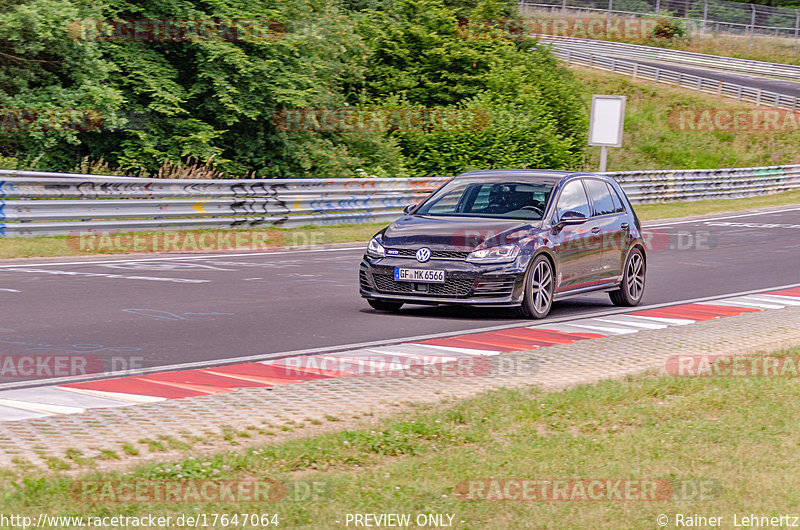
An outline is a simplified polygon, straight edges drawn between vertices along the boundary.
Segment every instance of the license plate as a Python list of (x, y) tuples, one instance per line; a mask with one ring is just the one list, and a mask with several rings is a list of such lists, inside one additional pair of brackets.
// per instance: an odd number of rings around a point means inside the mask
[(402, 281), (424, 283), (445, 283), (445, 270), (439, 270), (411, 269), (401, 268), (394, 268), (394, 279), (397, 281)]

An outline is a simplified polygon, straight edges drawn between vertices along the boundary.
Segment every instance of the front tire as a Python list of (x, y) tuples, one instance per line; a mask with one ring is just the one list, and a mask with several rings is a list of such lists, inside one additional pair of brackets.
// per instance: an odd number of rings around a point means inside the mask
[(639, 305), (642, 299), (645, 286), (646, 268), (643, 253), (637, 248), (633, 248), (626, 261), (622, 281), (619, 289), (608, 293), (613, 304), (617, 306), (630, 307)]
[(555, 285), (553, 268), (550, 262), (545, 256), (540, 254), (533, 261), (526, 276), (525, 285), (525, 292), (522, 304), (516, 311), (518, 317), (541, 319), (546, 317), (551, 310)]
[(403, 302), (394, 302), (371, 299), (366, 300), (370, 306), (374, 309), (381, 311), (390, 311), (392, 312), (397, 311), (403, 306)]

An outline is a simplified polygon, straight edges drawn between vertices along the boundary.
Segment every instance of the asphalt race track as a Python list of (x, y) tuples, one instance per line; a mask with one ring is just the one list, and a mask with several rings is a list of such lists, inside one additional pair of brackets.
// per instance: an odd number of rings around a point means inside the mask
[[(252, 356), (270, 357), (277, 353), (466, 330), (516, 322), (507, 310), (443, 307), (405, 306), (399, 314), (380, 313), (371, 309), (357, 293), (357, 269), (363, 249), (355, 244), (345, 248), (265, 253), (242, 253), (14, 260), (0, 263), (0, 303), (3, 309), (0, 325), (0, 356), (76, 354), (95, 356), (121, 370), (127, 362), (144, 367), (164, 367), (196, 362), (218, 362)], [(651, 235), (645, 305), (680, 301), (800, 283), (800, 239), (800, 206), (789, 206), (760, 212), (721, 214), (696, 220), (649, 223), (647, 230)], [(613, 309), (604, 292), (555, 303), (550, 319)], [(4, 379), (0, 386), (19, 385), (24, 378)]]
[(693, 67), (688, 67), (666, 62), (660, 63), (640, 60), (633, 58), (625, 58), (624, 60), (650, 66), (662, 68), (664, 69), (726, 82), (738, 84), (764, 90), (797, 97), (800, 97), (800, 82), (789, 81), (757, 76), (753, 76), (734, 73), (723, 72), (711, 69), (704, 69)]

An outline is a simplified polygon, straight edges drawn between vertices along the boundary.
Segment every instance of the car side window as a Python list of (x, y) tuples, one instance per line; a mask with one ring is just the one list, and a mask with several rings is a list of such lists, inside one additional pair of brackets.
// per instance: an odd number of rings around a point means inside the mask
[(615, 208), (614, 203), (607, 184), (603, 181), (595, 179), (586, 179), (586, 185), (591, 199), (593, 216), (598, 216), (615, 213)]
[(612, 186), (607, 184), (614, 204), (614, 213), (625, 213), (625, 208), (622, 201), (616, 191)]
[(575, 180), (566, 184), (562, 190), (556, 205), (556, 215), (558, 220), (567, 211), (576, 211), (582, 213), (588, 218), (590, 217), (590, 211), (588, 199), (581, 180)]

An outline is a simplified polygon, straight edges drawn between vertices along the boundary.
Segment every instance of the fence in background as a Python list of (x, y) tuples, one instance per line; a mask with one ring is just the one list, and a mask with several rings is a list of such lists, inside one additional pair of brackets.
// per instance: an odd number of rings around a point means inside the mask
[(690, 34), (695, 35), (699, 32), (704, 39), (707, 33), (727, 33), (748, 37), (751, 48), (754, 35), (777, 37), (791, 39), (796, 53), (800, 39), (800, 11), (795, 9), (743, 3), (725, 0), (520, 0), (520, 10), (523, 16), (533, 16), (543, 13), (549, 14), (558, 13), (562, 16), (578, 13), (589, 13), (604, 16), (609, 20), (613, 17), (665, 17), (684, 21)]
[(768, 107), (790, 109), (800, 109), (800, 103), (797, 96), (787, 95), (748, 86), (680, 72), (664, 68), (652, 66), (568, 48), (554, 47), (553, 54), (568, 64), (574, 64), (631, 76), (635, 79), (639, 78), (727, 97)]
[(550, 44), (556, 48), (610, 56), (626, 59), (636, 59), (659, 62), (677, 63), (683, 66), (707, 68), (752, 75), (782, 78), (795, 81), (800, 81), (800, 65), (792, 65), (705, 54), (618, 42), (547, 35), (535, 35), (543, 43)]
[[(388, 222), (398, 217), (405, 205), (420, 200), (450, 177), (434, 177), (421, 179), (375, 178), (353, 179), (172, 180), (0, 170), (0, 237), (52, 235), (86, 232), (127, 231), (190, 228), (247, 228), (263, 226), (288, 227), (375, 222)], [(744, 197), (800, 189), (800, 166), (776, 166), (772, 167), (710, 170), (638, 171), (606, 173), (619, 181), (633, 203)]]

